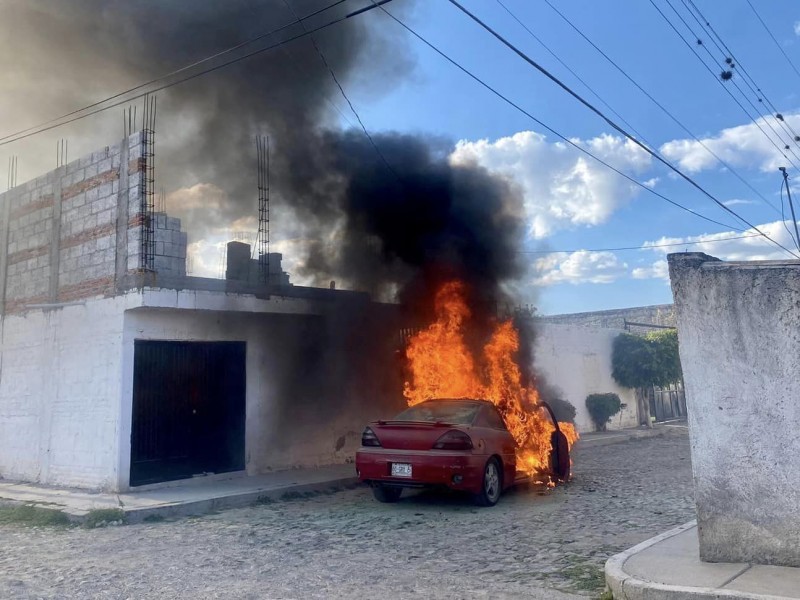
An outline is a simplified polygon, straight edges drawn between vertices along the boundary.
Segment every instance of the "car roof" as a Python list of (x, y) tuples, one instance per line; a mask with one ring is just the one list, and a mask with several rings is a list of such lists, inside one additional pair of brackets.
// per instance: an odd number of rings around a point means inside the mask
[(491, 401), (483, 399), (479, 399), (464, 397), (460, 398), (431, 398), (424, 401), (427, 402), (446, 402), (455, 401), (472, 403), (479, 404), (489, 404), (494, 405)]

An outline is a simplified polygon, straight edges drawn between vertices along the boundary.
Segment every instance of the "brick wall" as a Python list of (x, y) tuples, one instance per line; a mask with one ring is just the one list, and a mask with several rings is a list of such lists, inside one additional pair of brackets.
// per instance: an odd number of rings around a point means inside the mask
[[(144, 133), (138, 132), (120, 142), (83, 157), (0, 195), (0, 309), (5, 313), (16, 313), (33, 304), (69, 302), (93, 297), (116, 295), (122, 275), (142, 269), (142, 230), (146, 222), (142, 215), (144, 158), (143, 153)], [(180, 231), (180, 220), (159, 213), (154, 220), (156, 247), (153, 269), (170, 275), (185, 275), (186, 234)]]

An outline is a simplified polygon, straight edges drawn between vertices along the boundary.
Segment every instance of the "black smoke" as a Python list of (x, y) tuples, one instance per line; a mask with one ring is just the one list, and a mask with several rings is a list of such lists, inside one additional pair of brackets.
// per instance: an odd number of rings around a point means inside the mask
[[(168, 194), (203, 181), (223, 190), (222, 198), (201, 198), (193, 206), (168, 206), (182, 217), (192, 239), (199, 239), (222, 224), (257, 215), (255, 181), (255, 136), (267, 134), (271, 137), (272, 238), (291, 237), (303, 239), (297, 251), (304, 253), (295, 277), (325, 286), (333, 279), (343, 286), (369, 291), (381, 298), (423, 298), (444, 278), (465, 278), (487, 310), (501, 301), (500, 286), (523, 273), (516, 252), (522, 235), (518, 199), (506, 182), (473, 165), (450, 165), (452, 141), (399, 133), (373, 132), (372, 142), (358, 126), (318, 49), (349, 95), (362, 104), (389, 92), (413, 70), (414, 60), (407, 35), (376, 8), (320, 32), (313, 39), (305, 37), (160, 92), (156, 144), (156, 184)], [(17, 71), (45, 72), (38, 98), (49, 98), (47, 106), (63, 112), (191, 63), (331, 4), (334, 0), (137, 0), (9, 0), (0, 7), (0, 37), (25, 39), (25, 51), (14, 58)], [(203, 66), (209, 66), (304, 33), (296, 23), (276, 34)], [(305, 22), (309, 30), (369, 4), (365, 1), (349, 0)], [(413, 9), (412, 1), (386, 4), (387, 9), (406, 17)], [(116, 129), (103, 133), (104, 144), (121, 136)], [(340, 112), (356, 126), (342, 130)], [(80, 122), (84, 132), (94, 131), (92, 119)], [(121, 129), (121, 113), (112, 121)]]

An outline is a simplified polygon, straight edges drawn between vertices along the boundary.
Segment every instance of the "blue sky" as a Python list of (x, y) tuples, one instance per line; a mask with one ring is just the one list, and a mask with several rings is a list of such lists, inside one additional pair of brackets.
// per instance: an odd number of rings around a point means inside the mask
[[(524, 179), (527, 170), (544, 172), (531, 174), (530, 196), (570, 180), (564, 192), (588, 193), (586, 208), (572, 207), (573, 216), (550, 216), (544, 230), (529, 238), (526, 251), (596, 249), (642, 245), (668, 236), (670, 242), (737, 235), (731, 228), (706, 222), (630, 185), (598, 164), (577, 165), (578, 153), (555, 147), (556, 138), (468, 78), (414, 38), (406, 36), (418, 63), (412, 77), (381, 98), (353, 98), (369, 129), (426, 132), (473, 144), (486, 139), (486, 146), (469, 154), (499, 171)], [(778, 164), (784, 159), (647, 0), (623, 2), (603, 0), (552, 1), (566, 17), (696, 135), (700, 137), (766, 198), (780, 208)], [(779, 214), (695, 143), (688, 135), (576, 34), (543, 0), (503, 0), (518, 17), (656, 149), (673, 141), (669, 157), (714, 195), (757, 226), (771, 224), (767, 230), (785, 244), (792, 243), (780, 224)], [(445, 0), (427, 0), (405, 19), (422, 35), (553, 128), (584, 143), (614, 133), (608, 125), (514, 55)], [(537, 273), (524, 289), (546, 313), (592, 310), (672, 301), (663, 268), (664, 250), (528, 256)], [(757, 84), (798, 132), (800, 121), (788, 116), (797, 112), (799, 79), (744, 0), (723, 3), (695, 0), (698, 7)], [(668, 197), (714, 219), (734, 226), (738, 222), (690, 185), (669, 175), (667, 170), (619, 139), (606, 141), (611, 162)], [(605, 112), (610, 112), (493, 0), (463, 0), (464, 5)], [(754, 5), (788, 55), (800, 66), (800, 37), (795, 33), (800, 7), (788, 1), (754, 1)], [(789, 257), (760, 239), (686, 246), (729, 259)], [(512, 164), (495, 142), (528, 130), (545, 136), (544, 140), (534, 137), (536, 150), (518, 136), (515, 155), (524, 157)], [(750, 100), (768, 114), (738, 73), (725, 85), (755, 115)], [(533, 197), (531, 209), (561, 214), (560, 197), (552, 199)], [(773, 118), (761, 126), (779, 145), (771, 124), (800, 156), (800, 149)], [(688, 38), (690, 34), (664, 0), (654, 1)], [(697, 33), (701, 30), (680, 0), (670, 0)], [(701, 37), (722, 64), (723, 60), (705, 32)], [(396, 25), (378, 13), (368, 16), (386, 26)], [(696, 48), (716, 72), (722, 71), (700, 47)], [(585, 214), (594, 212), (599, 213), (589, 223)], [(540, 164), (524, 164), (525, 156)], [(731, 84), (738, 83), (746, 96)]]
[[(671, 302), (665, 259), (667, 251), (696, 250), (728, 260), (780, 259), (789, 256), (750, 231), (697, 190), (675, 176), (510, 51), (445, 0), (395, 0), (385, 6), (459, 62), (553, 128), (650, 188), (722, 224), (710, 223), (668, 204), (571, 148), (469, 78), (376, 9), (357, 17), (392, 39), (391, 51), (410, 53), (416, 66), (404, 78), (382, 77), (369, 67), (345, 82), (349, 96), (369, 130), (411, 132), (443, 137), (453, 142), (452, 162), (476, 162), (515, 185), (524, 199), (528, 237), (522, 249), (531, 271), (514, 289), (520, 304), (534, 303), (547, 314)], [(502, 0), (511, 11), (589, 86), (588, 90), (494, 0), (460, 0), (464, 5), (605, 112), (612, 113), (593, 96), (598, 93), (642, 139), (753, 224), (789, 248), (794, 244), (782, 221), (779, 166), (788, 166), (793, 179), (800, 174), (779, 151), (788, 142), (794, 165), (800, 166), (800, 145), (781, 126), (800, 132), (800, 79), (744, 0), (549, 0), (579, 29), (753, 187), (754, 193), (620, 74), (543, 0)], [(0, 53), (0, 131), (8, 133), (143, 82), (139, 73), (107, 53), (85, 50), (95, 42), (64, 47), (80, 55), (79, 67), (69, 52), (51, 52), (47, 29), (26, 31), (24, 23), (0, 18)], [(81, 156), (117, 138), (121, 126), (119, 108), (0, 149), (1, 176), (10, 155), (20, 156), (20, 183), (51, 169), (55, 139), (69, 138), (70, 157)], [(786, 53), (800, 70), (800, 4), (787, 0), (750, 0)], [(254, 214), (233, 223), (221, 223), (215, 237), (196, 236), (188, 225), (194, 275), (218, 276), (221, 250), (233, 231), (254, 231)], [(191, 172), (195, 184), (166, 190), (168, 208), (205, 211), (230, 201), (227, 191), (215, 186), (212, 174)], [(196, 123), (176, 105), (159, 140), (161, 156), (196, 141)], [(722, 84), (718, 77), (725, 59), (688, 11), (695, 3), (739, 61), (732, 81)], [(291, 273), (302, 258), (290, 228), (277, 221), (272, 249), (284, 252), (284, 265)], [(747, 87), (742, 66), (786, 120), (781, 124)], [(657, 5), (697, 50), (713, 73), (694, 55), (652, 5)], [(271, 24), (277, 15), (267, 11), (251, 31), (236, 32), (245, 39)], [(60, 7), (57, 2), (30, 3), (20, 0), (8, 5), (34, 12), (43, 6)], [(751, 102), (768, 116), (755, 124), (728, 92), (754, 114)], [(603, 249), (666, 243), (675, 246), (625, 251)], [(12, 33), (25, 38), (31, 51), (18, 55)], [(218, 5), (222, 12), (249, 3), (257, 15), (258, 0)], [(692, 27), (691, 34), (671, 9), (671, 4)], [(324, 50), (326, 37), (341, 31), (333, 27), (319, 37)], [(347, 113), (343, 98), (327, 98)], [(348, 7), (365, 6), (369, 0), (350, 0)], [(202, 81), (213, 87), (214, 75)], [(694, 45), (695, 34), (705, 45)]]

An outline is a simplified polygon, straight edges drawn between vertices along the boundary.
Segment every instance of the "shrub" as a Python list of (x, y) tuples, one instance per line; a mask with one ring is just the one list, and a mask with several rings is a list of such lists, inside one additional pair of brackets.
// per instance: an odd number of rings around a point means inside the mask
[(552, 409), (557, 421), (562, 422), (574, 423), (574, 421), (576, 414), (576, 408), (569, 402), (557, 397), (547, 400), (548, 404)]
[(586, 405), (592, 419), (598, 431), (605, 431), (610, 418), (621, 411), (622, 405), (619, 396), (614, 393), (606, 393), (602, 394), (590, 394), (586, 399)]
[(557, 387), (547, 382), (540, 377), (536, 380), (536, 385), (539, 392), (540, 399), (548, 404), (552, 409), (557, 421), (562, 422), (574, 423), (576, 412), (576, 408), (569, 402), (563, 399), (563, 392)]

